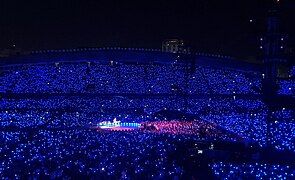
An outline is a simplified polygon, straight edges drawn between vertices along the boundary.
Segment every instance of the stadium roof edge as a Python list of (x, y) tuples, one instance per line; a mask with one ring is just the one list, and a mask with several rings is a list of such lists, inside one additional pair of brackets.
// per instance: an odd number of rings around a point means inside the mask
[[(120, 62), (135, 62), (139, 63), (160, 62), (166, 63), (173, 62), (177, 61), (177, 58), (183, 54), (164, 52), (160, 49), (132, 48), (110, 47), (103, 47), (101, 48), (84, 48), (70, 49), (48, 50), (32, 51), (30, 54), (10, 57), (0, 59), (2, 66), (10, 65), (23, 64), (47, 63), (54, 62), (79, 62), (84, 61), (107, 62), (111, 61)], [(225, 67), (249, 70), (256, 71), (260, 71), (261, 67), (258, 65), (240, 61), (232, 57), (218, 54), (198, 53), (188, 55), (192, 58), (199, 64), (223, 66)], [(184, 53), (183, 55), (185, 58), (186, 56)]]

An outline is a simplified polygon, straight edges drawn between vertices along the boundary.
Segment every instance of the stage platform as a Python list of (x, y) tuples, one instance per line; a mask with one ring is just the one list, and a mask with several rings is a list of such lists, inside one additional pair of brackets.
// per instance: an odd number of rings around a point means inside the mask
[(129, 123), (125, 122), (123, 123), (116, 121), (112, 121), (114, 122), (102, 122), (97, 125), (97, 128), (102, 130), (117, 131), (130, 131), (134, 130), (139, 129), (141, 128), (141, 124), (139, 123)]

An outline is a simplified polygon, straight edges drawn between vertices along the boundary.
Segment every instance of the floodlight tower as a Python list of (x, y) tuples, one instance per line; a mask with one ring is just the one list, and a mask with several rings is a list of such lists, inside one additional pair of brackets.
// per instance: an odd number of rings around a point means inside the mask
[(270, 146), (271, 133), (270, 130), (270, 124), (274, 121), (272, 113), (276, 108), (277, 104), (276, 104), (278, 85), (277, 81), (279, 73), (279, 67), (288, 61), (284, 58), (284, 48), (286, 36), (281, 32), (280, 25), (280, 7), (281, 3), (279, 0), (275, 0), (271, 8), (268, 13), (267, 22), (267, 27), (266, 32), (264, 36), (260, 38), (261, 45), (260, 46), (263, 52), (263, 57), (264, 73), (262, 77), (263, 78), (262, 82), (262, 86), (264, 98), (264, 100), (268, 108), (267, 119), (266, 118), (267, 128), (267, 132), (266, 137), (268, 146)]
[(265, 96), (272, 96), (276, 95), (277, 87), (277, 83), (276, 83), (278, 75), (279, 66), (286, 63), (288, 61), (284, 57), (284, 48), (286, 36), (282, 32), (281, 34), (280, 23), (279, 10), (281, 1), (275, 0), (274, 4), (268, 13), (267, 24), (267, 28), (266, 32), (264, 36), (260, 38), (261, 44), (260, 48), (262, 49), (263, 53), (264, 74), (263, 79), (264, 77), (264, 85), (263, 87)]

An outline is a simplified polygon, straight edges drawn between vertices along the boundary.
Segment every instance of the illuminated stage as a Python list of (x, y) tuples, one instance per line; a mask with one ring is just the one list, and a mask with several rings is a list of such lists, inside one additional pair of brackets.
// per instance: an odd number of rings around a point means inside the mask
[(141, 128), (141, 124), (139, 123), (130, 123), (124, 122), (126, 123), (121, 123), (121, 122), (116, 120), (116, 118), (112, 121), (114, 122), (107, 121), (101, 122), (98, 124), (98, 128), (103, 130), (118, 131), (128, 131), (135, 130)]

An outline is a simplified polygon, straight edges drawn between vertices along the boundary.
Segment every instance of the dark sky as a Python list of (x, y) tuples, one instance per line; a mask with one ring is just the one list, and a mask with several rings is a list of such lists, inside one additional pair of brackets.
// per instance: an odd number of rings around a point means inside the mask
[[(254, 53), (257, 46), (257, 37), (263, 30), (268, 7), (273, 0), (181, 0), (177, 1), (169, 0), (159, 0), (155, 1), (149, 0), (127, 1), (129, 0), (107, 0), (103, 1), (99, 0), (40, 0), (36, 1), (14, 0), (0, 0), (0, 49), (14, 44), (18, 47), (25, 49), (58, 49), (63, 48), (86, 47), (116, 46), (125, 47), (136, 47), (159, 48), (163, 39), (170, 38), (182, 38), (187, 41), (195, 48), (199, 51), (216, 52), (232, 55), (249, 55)], [(291, 40), (295, 34), (295, 7), (291, 0), (281, 0), (283, 4), (283, 19), (284, 31), (288, 33)], [(253, 18), (253, 23), (248, 22)]]

